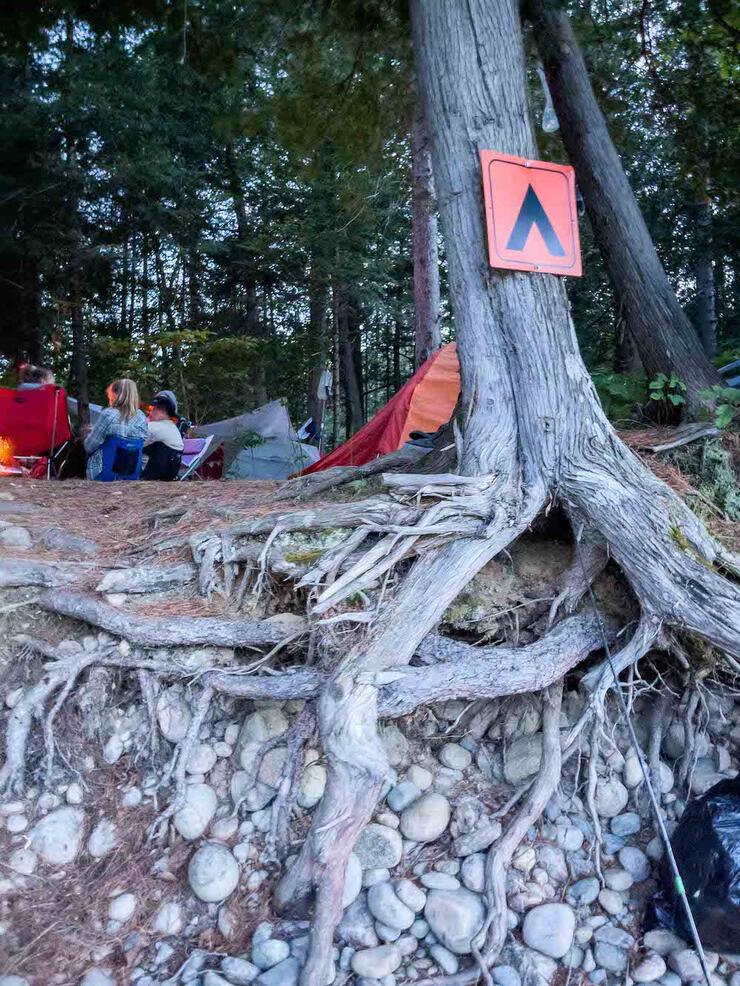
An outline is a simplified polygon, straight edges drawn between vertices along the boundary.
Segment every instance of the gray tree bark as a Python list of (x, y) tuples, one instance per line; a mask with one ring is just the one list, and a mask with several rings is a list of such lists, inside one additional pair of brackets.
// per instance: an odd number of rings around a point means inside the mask
[(705, 354), (711, 359), (717, 352), (717, 319), (712, 247), (712, 226), (711, 207), (709, 199), (704, 195), (698, 198), (695, 208), (695, 252), (696, 306), (695, 323)]
[(411, 141), (412, 169), (412, 218), (414, 303), (415, 317), (415, 366), (417, 370), (441, 345), (439, 261), (437, 239), (437, 219), (429, 141), (422, 108), (417, 100), (412, 124)]
[(565, 11), (550, 0), (528, 0), (527, 9), (553, 98), (564, 143), (575, 170), (579, 186), (617, 301), (649, 378), (660, 372), (675, 373), (687, 386), (687, 412), (692, 417), (700, 413), (703, 403), (697, 392), (720, 383), (719, 376), (702, 349), (696, 335), (667, 278), (593, 92), (583, 57)]

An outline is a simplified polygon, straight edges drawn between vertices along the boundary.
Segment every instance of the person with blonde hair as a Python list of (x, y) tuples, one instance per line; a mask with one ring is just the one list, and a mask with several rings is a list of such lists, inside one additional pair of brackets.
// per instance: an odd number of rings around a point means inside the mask
[(121, 378), (111, 382), (106, 391), (109, 405), (100, 413), (94, 426), (84, 440), (85, 450), (88, 456), (87, 469), (87, 478), (104, 480), (137, 478), (141, 467), (141, 451), (148, 430), (147, 418), (139, 407), (139, 397), (136, 385), (131, 379)]

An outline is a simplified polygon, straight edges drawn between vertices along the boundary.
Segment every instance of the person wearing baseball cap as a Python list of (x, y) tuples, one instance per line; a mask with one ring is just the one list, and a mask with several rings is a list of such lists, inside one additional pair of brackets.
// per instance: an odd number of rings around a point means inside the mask
[(151, 402), (148, 418), (148, 434), (144, 444), (144, 455), (148, 458), (142, 473), (143, 480), (171, 481), (177, 478), (183, 451), (183, 439), (177, 426), (172, 419), (177, 416), (177, 401), (174, 393), (168, 389), (157, 393)]

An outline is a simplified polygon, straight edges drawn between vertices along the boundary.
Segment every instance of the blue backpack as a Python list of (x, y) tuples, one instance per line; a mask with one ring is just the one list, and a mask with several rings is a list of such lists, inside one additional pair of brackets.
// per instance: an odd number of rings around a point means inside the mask
[(104, 440), (102, 447), (102, 468), (100, 473), (95, 477), (97, 481), (108, 482), (126, 480), (139, 480), (141, 471), (142, 461), (143, 439), (132, 439), (111, 435)]

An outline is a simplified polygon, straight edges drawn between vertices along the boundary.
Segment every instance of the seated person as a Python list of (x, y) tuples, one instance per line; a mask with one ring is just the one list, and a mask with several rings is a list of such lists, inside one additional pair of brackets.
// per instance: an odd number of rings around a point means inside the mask
[(55, 378), (53, 372), (47, 368), (30, 364), (24, 364), (20, 369), (19, 380), (17, 390), (26, 390), (35, 389), (55, 383)]
[(102, 445), (111, 434), (121, 438), (145, 440), (147, 435), (147, 418), (139, 408), (139, 395), (135, 383), (129, 379), (113, 380), (107, 389), (109, 407), (102, 411), (84, 439), (84, 447), (88, 456), (87, 469), (87, 479), (97, 479), (103, 468)]
[(179, 429), (172, 419), (177, 416), (177, 403), (173, 391), (159, 391), (152, 400), (149, 413), (148, 432), (145, 440), (144, 451), (147, 461), (142, 474), (142, 480), (171, 481), (176, 479), (179, 471), (184, 444)]

